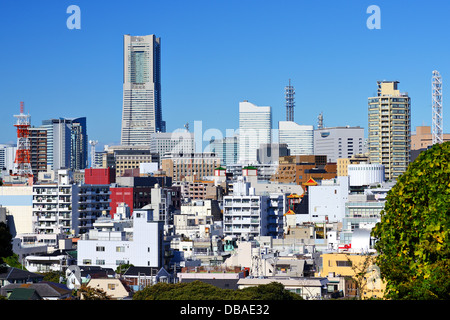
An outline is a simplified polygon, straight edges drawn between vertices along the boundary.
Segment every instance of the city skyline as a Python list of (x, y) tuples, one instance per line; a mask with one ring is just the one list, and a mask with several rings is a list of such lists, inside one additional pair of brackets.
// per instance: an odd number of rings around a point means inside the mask
[[(81, 9), (81, 30), (70, 30), (66, 26), (68, 4), (51, 1), (44, 3), (25, 2), (4, 4), (0, 10), (3, 43), (9, 43), (0, 54), (3, 71), (0, 105), (6, 113), (0, 121), (3, 129), (1, 143), (16, 143), (13, 115), (18, 113), (20, 100), (25, 102), (25, 112), (30, 113), (32, 126), (38, 127), (43, 119), (87, 117), (89, 139), (99, 140), (99, 148), (105, 144), (120, 144), (122, 107), (123, 39), (124, 34), (142, 35), (155, 34), (164, 42), (161, 53), (162, 113), (169, 133), (195, 121), (202, 121), (204, 130), (216, 128), (222, 131), (239, 128), (239, 102), (246, 100), (256, 105), (271, 106), (273, 115), (272, 129), (285, 119), (284, 89), (290, 78), (295, 90), (295, 123), (317, 127), (317, 116), (323, 111), (325, 126), (362, 126), (368, 132), (367, 98), (375, 94), (377, 80), (399, 81), (402, 89), (411, 96), (412, 132), (419, 125), (431, 125), (432, 117), (431, 79), (433, 70), (439, 70), (443, 79), (444, 133), (448, 132), (445, 102), (449, 45), (440, 40), (449, 26), (445, 14), (448, 4), (442, 1), (439, 10), (425, 3), (405, 3), (401, 1), (348, 1), (344, 4), (330, 1), (313, 4), (299, 1), (273, 2), (230, 1), (218, 3), (210, 1), (177, 1), (170, 3), (132, 1), (122, 4), (80, 1), (76, 3)], [(369, 30), (365, 21), (371, 16), (365, 11), (373, 3), (381, 8), (381, 30)], [(140, 6), (142, 10), (134, 11), (132, 6)]]

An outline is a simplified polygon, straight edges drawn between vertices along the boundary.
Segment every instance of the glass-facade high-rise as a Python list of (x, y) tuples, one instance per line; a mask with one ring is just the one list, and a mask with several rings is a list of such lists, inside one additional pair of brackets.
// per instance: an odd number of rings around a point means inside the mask
[(411, 125), (411, 103), (410, 98), (407, 93), (402, 93), (397, 89), (399, 81), (378, 81), (378, 91), (377, 96), (368, 98), (368, 120), (369, 124), (368, 137), (369, 159), (371, 163), (380, 164), (384, 165), (385, 169), (385, 180), (395, 179), (403, 173), (407, 168), (410, 161)]
[(165, 132), (165, 123), (162, 119), (161, 98), (161, 84), (160, 53), (161, 39), (154, 35), (136, 36), (124, 35), (124, 64), (123, 87), (123, 106), (121, 136), (121, 145), (149, 145), (151, 140), (150, 134), (157, 132)]
[(88, 167), (88, 147), (87, 126), (86, 117), (81, 117), (79, 118), (63, 118), (44, 120), (43, 119), (41, 128), (47, 130), (47, 163), (54, 171), (62, 168), (68, 168), (74, 170), (84, 169)]

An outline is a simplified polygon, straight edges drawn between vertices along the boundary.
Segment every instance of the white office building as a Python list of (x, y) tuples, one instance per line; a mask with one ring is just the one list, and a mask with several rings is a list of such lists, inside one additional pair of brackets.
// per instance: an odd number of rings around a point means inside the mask
[(347, 127), (335, 127), (316, 129), (314, 131), (314, 155), (326, 155), (329, 163), (336, 163), (338, 158), (350, 158), (354, 155), (365, 153), (364, 144), (364, 129), (358, 126), (356, 127), (345, 126)]
[(185, 130), (176, 130), (173, 132), (162, 132), (152, 133), (150, 137), (150, 152), (159, 154), (159, 165), (161, 165), (161, 160), (163, 155), (170, 154), (189, 154), (195, 152), (195, 143), (194, 134), (189, 132)]
[(210, 151), (216, 154), (220, 158), (220, 162), (223, 166), (232, 165), (238, 163), (239, 159), (239, 134), (231, 137), (225, 137), (221, 139), (211, 141), (210, 146)]
[(0, 144), (0, 169), (5, 175), (14, 170), (14, 164), (17, 147), (15, 145), (9, 144)]
[(348, 174), (350, 186), (366, 186), (380, 183), (384, 182), (385, 178), (385, 174), (384, 165), (380, 164), (375, 164), (362, 163), (358, 164), (348, 164)]
[(257, 106), (247, 101), (239, 102), (239, 132), (240, 136), (239, 141), (239, 159), (242, 164), (253, 164), (257, 163), (257, 151), (262, 144), (271, 144), (272, 124), (272, 115), (270, 106)]
[(162, 120), (161, 99), (160, 51), (161, 39), (154, 35), (138, 36), (124, 35), (124, 50), (123, 99), (123, 105), (121, 137), (121, 145), (150, 145), (150, 134), (156, 132), (165, 132), (165, 124)]
[(290, 155), (310, 155), (314, 154), (314, 129), (312, 125), (300, 125), (292, 121), (279, 121), (278, 126), (279, 143), (285, 143), (290, 151)]
[(153, 210), (149, 209), (134, 209), (132, 219), (115, 214), (114, 219), (108, 218), (101, 218), (94, 224), (94, 229), (90, 231), (88, 235), (83, 236), (78, 242), (78, 249), (77, 264), (80, 266), (99, 266), (105, 268), (111, 268), (116, 270), (119, 265), (126, 264), (132, 264), (137, 267), (154, 267), (159, 268), (163, 266), (164, 257), (163, 234), (164, 221), (153, 220)]

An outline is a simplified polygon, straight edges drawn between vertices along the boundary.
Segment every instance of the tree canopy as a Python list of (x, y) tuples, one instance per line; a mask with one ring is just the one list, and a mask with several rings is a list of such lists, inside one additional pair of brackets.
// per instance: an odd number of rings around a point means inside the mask
[(431, 148), (421, 153), (418, 157), (399, 178), (394, 186), (387, 195), (385, 206), (381, 213), (381, 220), (371, 232), (376, 239), (375, 248), (378, 252), (377, 261), (382, 276), (386, 282), (386, 297), (393, 299), (449, 299), (450, 289), (449, 252), (450, 193), (450, 141), (442, 144), (436, 144)]
[(292, 293), (285, 289), (281, 283), (275, 282), (265, 285), (260, 285), (255, 287), (251, 287), (238, 290), (226, 289), (222, 289), (210, 284), (205, 283), (197, 280), (189, 283), (180, 283), (174, 284), (158, 283), (152, 286), (147, 287), (134, 294), (133, 300), (303, 300), (299, 295)]

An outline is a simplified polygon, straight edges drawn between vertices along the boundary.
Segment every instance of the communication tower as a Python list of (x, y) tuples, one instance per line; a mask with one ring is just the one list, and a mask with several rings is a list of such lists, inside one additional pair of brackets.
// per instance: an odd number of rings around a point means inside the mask
[(30, 120), (30, 114), (24, 114), (24, 103), (20, 102), (20, 115), (14, 115), (17, 119), (16, 124), (14, 125), (17, 129), (17, 149), (14, 164), (13, 176), (29, 177), (33, 177), (31, 165), (30, 146), (29, 136)]
[(285, 87), (286, 110), (286, 121), (294, 121), (294, 97), (295, 91), (293, 86), (291, 86), (291, 81), (289, 78), (289, 85)]
[(432, 73), (432, 143), (433, 145), (437, 143), (443, 143), (443, 120), (442, 97), (442, 81), (440, 73), (435, 70)]

